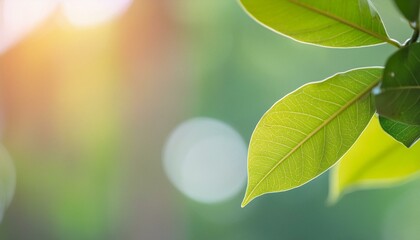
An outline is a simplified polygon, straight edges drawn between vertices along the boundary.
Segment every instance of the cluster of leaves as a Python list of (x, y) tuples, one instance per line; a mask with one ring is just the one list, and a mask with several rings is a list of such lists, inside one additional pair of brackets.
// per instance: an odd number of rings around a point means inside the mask
[(420, 137), (420, 65), (419, 20), (420, 0), (394, 0), (397, 6), (413, 29), (413, 36), (402, 45), (389, 37), (379, 15), (370, 0), (240, 0), (244, 8), (257, 22), (276, 32), (300, 42), (326, 47), (348, 48), (377, 45), (387, 43), (399, 48), (387, 61), (385, 68), (375, 67), (356, 69), (337, 74), (323, 81), (308, 84), (291, 93), (277, 102), (266, 112), (257, 125), (251, 138), (248, 157), (248, 185), (242, 207), (258, 196), (268, 193), (286, 191), (300, 186), (320, 175), (339, 161), (331, 175), (330, 200), (335, 201), (346, 191), (358, 186), (375, 186), (400, 181), (420, 171), (420, 144), (414, 145)]

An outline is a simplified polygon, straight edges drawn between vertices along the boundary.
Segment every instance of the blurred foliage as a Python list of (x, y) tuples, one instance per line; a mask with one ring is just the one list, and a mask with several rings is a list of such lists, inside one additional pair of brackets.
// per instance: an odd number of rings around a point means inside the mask
[[(167, 135), (181, 121), (194, 116), (208, 116), (227, 122), (248, 139), (259, 118), (272, 103), (305, 83), (326, 78), (336, 72), (358, 67), (383, 65), (386, 57), (394, 50), (390, 46), (380, 46), (368, 49), (344, 50), (322, 49), (295, 43), (262, 28), (246, 15), (235, 1), (218, 0), (201, 2), (192, 0), (172, 1), (136, 1), (124, 16), (109, 23), (82, 29), (69, 27), (58, 12), (13, 48), (0, 56), (0, 99), (5, 118), (3, 140), (16, 166), (17, 176), (16, 194), (0, 228), (0, 239), (222, 239), (327, 239), (378, 239), (382, 237), (384, 213), (397, 201), (399, 195), (415, 187), (414, 183), (383, 191), (359, 192), (345, 198), (336, 206), (326, 207), (327, 179), (325, 175), (303, 187), (284, 195), (269, 195), (243, 211), (240, 207), (241, 195), (217, 205), (206, 205), (191, 201), (176, 191), (165, 177), (161, 164), (161, 151)], [(402, 41), (410, 35), (410, 29), (401, 27), (399, 14), (390, 1), (376, 1), (376, 5), (391, 35)]]
[[(342, 158), (333, 171), (330, 180), (330, 202), (336, 202), (343, 194), (357, 189), (394, 186), (418, 175), (420, 168), (419, 156), (420, 154), (420, 145), (416, 144), (411, 148), (407, 148), (402, 144), (394, 140), (382, 130), (377, 117), (374, 117), (359, 139), (346, 155)], [(372, 148), (372, 143), (376, 144)]]

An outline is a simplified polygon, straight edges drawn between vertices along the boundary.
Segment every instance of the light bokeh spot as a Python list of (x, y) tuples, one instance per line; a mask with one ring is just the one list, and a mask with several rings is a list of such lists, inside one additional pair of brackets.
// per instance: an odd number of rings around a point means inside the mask
[(218, 120), (207, 118), (196, 118), (185, 122), (176, 128), (168, 138), (163, 154), (163, 160), (164, 168), (168, 177), (178, 190), (193, 200), (204, 203), (215, 203), (224, 201), (236, 195), (244, 186), (246, 178), (246, 156), (247, 148), (242, 138), (232, 127)]

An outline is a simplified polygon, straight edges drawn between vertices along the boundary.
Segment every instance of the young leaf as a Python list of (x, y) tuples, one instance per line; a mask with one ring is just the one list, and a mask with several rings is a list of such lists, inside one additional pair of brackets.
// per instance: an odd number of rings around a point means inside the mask
[(420, 0), (394, 0), (397, 6), (400, 10), (403, 15), (411, 22), (417, 22), (419, 19), (420, 4)]
[(386, 64), (382, 84), (380, 89), (381, 91), (375, 98), (377, 110), (379, 114), (392, 120), (411, 125), (420, 125), (420, 43), (415, 43), (415, 44), (402, 48), (389, 58)]
[(329, 201), (332, 203), (337, 201), (343, 194), (359, 188), (364, 188), (385, 187), (400, 182), (405, 179), (420, 171), (420, 144), (416, 144), (410, 150), (394, 140), (382, 130), (376, 117), (371, 121), (366, 129), (356, 143), (334, 168), (330, 176), (330, 186)]
[(300, 41), (321, 46), (334, 47), (356, 47), (374, 45), (387, 42), (398, 47), (401, 45), (389, 38), (384, 27), (380, 17), (372, 5), (369, 0), (240, 0), (246, 11), (259, 22), (266, 27), (291, 38)]
[(366, 126), (374, 113), (373, 98), (369, 92), (378, 84), (382, 72), (382, 68), (364, 68), (342, 73), (320, 82), (308, 84), (291, 93), (276, 103), (267, 111), (257, 125), (251, 138), (248, 155), (248, 185), (242, 206), (246, 205), (253, 199), (261, 195), (272, 192), (280, 192), (295, 188), (304, 184), (321, 174), (333, 165), (352, 146)]
[(12, 161), (5, 148), (0, 145), (0, 223), (2, 219), (5, 211), (10, 204), (15, 191), (16, 177), (15, 169)]
[(385, 131), (395, 139), (400, 142), (404, 144), (408, 148), (412, 146), (420, 137), (420, 126), (414, 125), (409, 125), (391, 120), (381, 116), (380, 115), (379, 120), (381, 125), (384, 130)]

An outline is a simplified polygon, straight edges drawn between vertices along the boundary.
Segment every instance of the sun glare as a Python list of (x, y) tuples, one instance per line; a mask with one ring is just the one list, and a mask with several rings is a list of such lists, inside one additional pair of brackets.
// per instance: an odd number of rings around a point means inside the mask
[(132, 2), (132, 0), (68, 0), (61, 0), (64, 14), (68, 19), (70, 23), (76, 26), (90, 26), (102, 23), (110, 20), (120, 15), (125, 12)]
[(0, 53), (4, 52), (7, 49), (23, 38), (27, 34), (35, 28), (49, 16), (56, 6), (58, 0), (39, 0), (35, 1), (31, 0), (4, 0), (0, 6)]
[(110, 20), (123, 14), (132, 3), (132, 0), (4, 0), (0, 2), (0, 54), (17, 43), (29, 33), (46, 20), (50, 15), (60, 7), (61, 12), (73, 26), (86, 27), (93, 26)]

